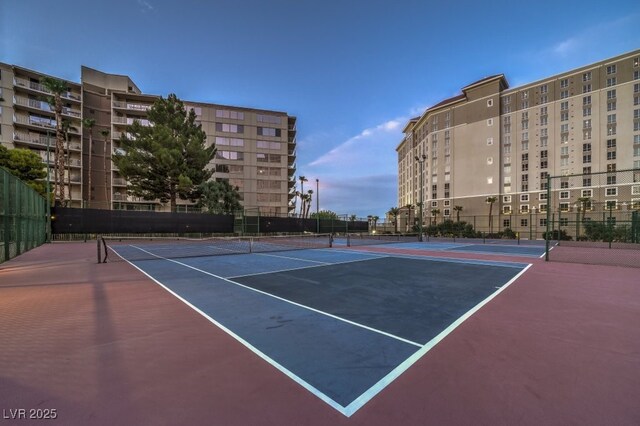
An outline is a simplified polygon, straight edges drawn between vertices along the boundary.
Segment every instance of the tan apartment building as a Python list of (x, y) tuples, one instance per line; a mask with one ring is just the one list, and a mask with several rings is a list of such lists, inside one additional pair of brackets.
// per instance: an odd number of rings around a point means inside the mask
[[(547, 198), (547, 176), (565, 176), (635, 169), (640, 169), (640, 50), (628, 53), (511, 89), (504, 75), (489, 76), (462, 88), (462, 93), (428, 108), (421, 116), (411, 119), (404, 129), (404, 137), (396, 149), (398, 158), (398, 205), (404, 207), (407, 219), (411, 213), (405, 206), (414, 206), (414, 215), (419, 201), (424, 200), (423, 218), (425, 225), (434, 219), (455, 219), (454, 206), (462, 206), (462, 217), (477, 216), (476, 229), (488, 229), (488, 212), (487, 197), (495, 197), (493, 229), (511, 228), (522, 235), (539, 239), (546, 226)], [(619, 209), (623, 207), (617, 200), (631, 201), (623, 208), (640, 208), (640, 188), (630, 182), (616, 182), (612, 178), (598, 186), (588, 178), (570, 186), (565, 184), (552, 188), (552, 205), (561, 207), (562, 211), (572, 211), (582, 196), (597, 197)], [(433, 210), (437, 210), (439, 217), (433, 219)]]
[[(81, 67), (81, 83), (67, 81), (70, 91), (63, 99), (65, 103), (64, 117), (71, 122), (68, 147), (69, 158), (68, 165), (72, 191), (67, 204), (74, 207), (138, 210), (167, 210), (169, 206), (135, 197), (127, 193), (127, 182), (111, 161), (111, 156), (120, 149), (118, 139), (135, 119), (147, 125), (146, 113), (158, 96), (144, 94), (128, 76), (111, 74), (86, 67)], [(296, 119), (284, 112), (221, 105), (183, 100), (186, 107), (194, 110), (207, 136), (207, 144), (215, 143), (217, 148), (216, 157), (210, 166), (216, 168), (215, 179), (228, 179), (231, 184), (239, 188), (241, 202), (246, 209), (259, 210), (261, 215), (286, 215), (293, 210), (295, 191)], [(10, 148), (19, 147), (34, 150), (46, 161), (48, 140), (53, 148), (55, 141), (55, 117), (46, 100), (49, 92), (39, 83), (44, 74), (12, 65), (0, 63), (0, 117), (0, 142)], [(178, 210), (193, 211), (198, 209), (188, 201), (179, 200)], [(82, 126), (82, 120), (87, 118), (96, 120), (91, 130)], [(53, 149), (49, 149), (49, 161), (53, 165)], [(90, 138), (93, 146), (89, 152)]]

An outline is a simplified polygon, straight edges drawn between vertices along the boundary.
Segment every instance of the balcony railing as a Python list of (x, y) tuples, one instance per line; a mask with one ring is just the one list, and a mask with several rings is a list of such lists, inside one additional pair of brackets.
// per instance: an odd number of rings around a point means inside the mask
[(55, 120), (46, 121), (42, 120), (35, 119), (30, 116), (14, 115), (14, 122), (19, 124), (36, 126), (42, 128), (55, 130)]
[(113, 201), (118, 201), (137, 202), (154, 203), (154, 201), (152, 200), (145, 200), (141, 197), (137, 197), (120, 193), (117, 192), (113, 194)]
[(119, 117), (116, 116), (112, 117), (112, 123), (116, 124), (120, 124), (129, 125), (133, 124), (134, 120), (138, 120), (142, 126), (149, 126), (151, 125), (148, 119), (135, 119), (131, 117)]
[[(26, 88), (46, 94), (51, 95), (51, 93), (45, 86), (40, 83), (27, 80), (19, 77), (14, 77), (14, 85), (20, 87)], [(76, 93), (69, 91), (66, 93), (62, 94), (62, 98), (73, 99), (71, 100), (81, 101), (81, 95)]]
[(122, 178), (113, 178), (113, 185), (116, 186), (127, 186), (127, 182), (126, 179)]
[(139, 104), (132, 103), (120, 101), (114, 101), (113, 103), (113, 107), (115, 108), (146, 112), (147, 111), (151, 108), (151, 105)]
[(17, 142), (33, 144), (45, 147), (48, 145), (53, 148), (55, 145), (55, 138), (51, 137), (47, 138), (47, 137), (43, 135), (35, 134), (20, 132), (14, 132), (13, 136), (13, 140)]

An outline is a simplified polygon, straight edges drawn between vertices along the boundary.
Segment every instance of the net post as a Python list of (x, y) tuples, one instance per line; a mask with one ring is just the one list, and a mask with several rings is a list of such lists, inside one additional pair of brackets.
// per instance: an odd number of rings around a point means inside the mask
[(253, 237), (250, 237), (249, 240), (249, 252), (250, 254), (253, 253)]
[(347, 233), (347, 247), (351, 247), (351, 235)]
[(97, 244), (97, 255), (99, 265), (101, 262), (102, 264), (101, 243), (101, 239), (99, 236), (96, 240)]

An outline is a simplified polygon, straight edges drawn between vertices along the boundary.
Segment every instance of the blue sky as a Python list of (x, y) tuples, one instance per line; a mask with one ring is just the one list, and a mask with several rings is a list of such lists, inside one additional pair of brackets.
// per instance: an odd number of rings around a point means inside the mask
[[(462, 87), (488, 75), (504, 73), (512, 87), (640, 48), (640, 1), (498, 1), (478, 2), (473, 1), (287, 0), (93, 0), (0, 0), (0, 60), (79, 82), (80, 65), (130, 76), (145, 93), (164, 95), (173, 92), (183, 99), (285, 111), (298, 117), (298, 172), (314, 183), (320, 179), (320, 208), (343, 214), (380, 215), (397, 204), (397, 164), (395, 150), (407, 120), (440, 100), (460, 93)], [(62, 28), (61, 43), (55, 43), (57, 29)]]

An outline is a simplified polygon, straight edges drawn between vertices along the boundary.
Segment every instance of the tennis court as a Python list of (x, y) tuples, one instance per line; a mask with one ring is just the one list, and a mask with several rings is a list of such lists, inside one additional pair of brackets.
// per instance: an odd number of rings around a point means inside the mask
[[(176, 245), (171, 253), (166, 242), (127, 244), (119, 241), (110, 248), (148, 276), (300, 385), (346, 416), (350, 416), (407, 369), (469, 316), (514, 281), (529, 266), (521, 263), (427, 259), (417, 257), (304, 248), (309, 244), (318, 244), (321, 239), (315, 238), (310, 242), (292, 239), (269, 239), (244, 240), (258, 251), (247, 254), (228, 254), (233, 248), (230, 240), (206, 240), (206, 250), (223, 250), (225, 255), (195, 256), (203, 248), (201, 243)], [(286, 244), (298, 244), (294, 251)]]
[(50, 424), (245, 424), (372, 425), (405, 424), (639, 424), (640, 412), (635, 396), (640, 378), (639, 288), (635, 268), (544, 261), (524, 249), (540, 249), (534, 242), (430, 241), (371, 241), (358, 245), (323, 236), (286, 238), (225, 238), (212, 240), (126, 239), (107, 241), (108, 263), (96, 263), (96, 242), (46, 244), (0, 265), (0, 401), (9, 414), (20, 408), (56, 409), (59, 417)]

